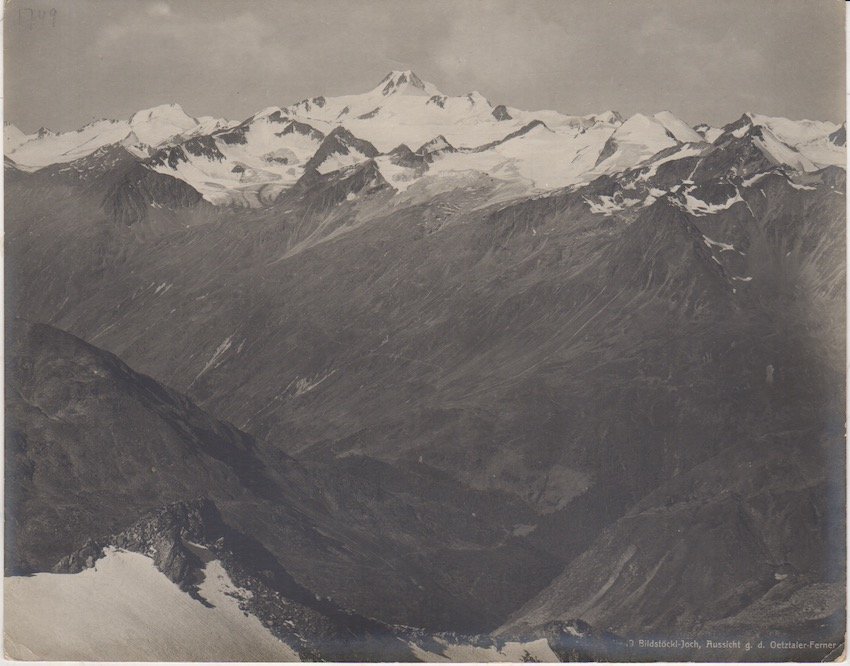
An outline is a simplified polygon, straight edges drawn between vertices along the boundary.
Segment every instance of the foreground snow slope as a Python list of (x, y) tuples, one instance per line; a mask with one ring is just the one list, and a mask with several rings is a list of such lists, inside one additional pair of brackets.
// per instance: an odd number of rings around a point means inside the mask
[(207, 606), (182, 591), (154, 566), (153, 560), (141, 554), (110, 549), (95, 567), (76, 574), (40, 573), (32, 576), (6, 578), (4, 592), (5, 625), (4, 630), (6, 656), (13, 659), (29, 660), (144, 661), (298, 661), (296, 652), (276, 638), (254, 617), (240, 611), (238, 597), (245, 592), (236, 588), (218, 560), (207, 563), (199, 592)]
[(425, 662), (446, 662), (465, 663), (504, 662), (517, 663), (529, 661), (544, 663), (557, 663), (561, 661), (549, 645), (545, 638), (526, 642), (509, 641), (500, 646), (494, 645), (485, 646), (452, 642), (441, 638), (435, 638), (433, 642), (437, 649), (429, 649), (411, 642), (411, 647), (416, 657)]

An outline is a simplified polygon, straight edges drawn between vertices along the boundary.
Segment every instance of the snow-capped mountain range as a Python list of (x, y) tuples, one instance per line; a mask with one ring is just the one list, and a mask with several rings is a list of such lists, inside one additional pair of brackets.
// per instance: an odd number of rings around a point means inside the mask
[(11, 123), (4, 124), (4, 151), (7, 156), (11, 156), (22, 169), (32, 171), (53, 164), (70, 162), (89, 155), (105, 146), (117, 144), (124, 146), (141, 156), (146, 156), (150, 148), (162, 145), (179, 143), (191, 137), (211, 133), (234, 124), (226, 120), (206, 116), (197, 118), (189, 117), (178, 104), (165, 104), (148, 109), (139, 111), (127, 120), (117, 120), (103, 119), (92, 122), (75, 131), (59, 133), (43, 128), (28, 136)]
[(44, 128), (29, 136), (8, 123), (4, 128), (5, 155), (19, 170), (34, 171), (53, 164), (72, 163), (106, 146), (121, 145), (152, 170), (183, 180), (213, 204), (263, 205), (294, 185), (307, 171), (325, 175), (372, 159), (385, 181), (400, 193), (422, 179), (451, 182), (461, 175), (483, 174), (531, 192), (587, 183), (599, 176), (663, 160), (668, 161), (702, 154), (731, 133), (736, 139), (749, 135), (768, 161), (807, 173), (831, 165), (846, 165), (843, 127), (830, 122), (798, 121), (748, 114), (722, 129), (702, 124), (692, 128), (666, 110), (650, 116), (638, 113), (626, 119), (613, 111), (587, 116), (572, 116), (553, 111), (528, 111), (490, 102), (479, 92), (449, 97), (410, 70), (390, 72), (375, 88), (363, 94), (309, 98), (285, 107), (269, 107), (240, 122), (208, 117), (192, 118), (178, 104), (162, 105), (135, 113), (129, 120), (99, 120), (73, 132), (55, 133)]

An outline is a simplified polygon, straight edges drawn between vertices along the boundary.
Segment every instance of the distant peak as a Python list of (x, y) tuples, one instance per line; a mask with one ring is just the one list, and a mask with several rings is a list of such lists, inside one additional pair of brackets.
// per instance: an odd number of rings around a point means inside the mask
[(618, 127), (617, 132), (621, 134), (650, 127), (657, 127), (661, 125), (657, 120), (642, 113), (635, 113), (623, 121), (621, 125)]
[(748, 112), (745, 113), (736, 120), (722, 127), (724, 133), (731, 133), (737, 138), (741, 138), (748, 130), (756, 125), (755, 120), (755, 114)]
[(263, 109), (252, 116), (251, 120), (255, 120), (266, 119), (272, 122), (281, 122), (284, 116), (288, 115), (286, 111), (276, 106), (271, 106)]
[(679, 119), (670, 110), (664, 109), (653, 114), (653, 118), (657, 120), (672, 119)]
[(828, 138), (829, 141), (836, 145), (842, 146), (846, 146), (846, 121), (834, 132), (829, 135)]
[(332, 139), (340, 138), (347, 139), (352, 139), (356, 138), (348, 129), (341, 125), (337, 125), (328, 135), (327, 133), (327, 138)]
[(440, 134), (421, 146), (416, 152), (421, 155), (426, 155), (441, 152), (455, 152), (455, 148), (450, 144), (442, 134)]
[(393, 70), (382, 79), (378, 86), (382, 94), (386, 96), (401, 91), (414, 89), (430, 95), (438, 94), (439, 91), (433, 85), (421, 79), (416, 73), (411, 70)]
[(325, 139), (325, 134), (310, 125), (306, 123), (299, 122), (295, 120), (290, 120), (281, 132), (276, 135), (283, 136), (289, 134), (299, 134), (318, 141)]
[(154, 106), (147, 109), (140, 110), (138, 113), (158, 114), (162, 113), (166, 113), (174, 111), (183, 112), (182, 107), (177, 103), (167, 103)]
[(389, 155), (412, 155), (413, 152), (406, 143), (401, 143), (391, 151), (390, 151)]
[(409, 70), (392, 70), (381, 80), (380, 84), (385, 84), (390, 81), (403, 83), (412, 79), (416, 80), (420, 80), (418, 76), (413, 71), (408, 69)]
[(130, 119), (130, 123), (144, 122), (162, 118), (175, 119), (191, 119), (178, 103), (168, 103), (137, 111)]
[(621, 124), (625, 121), (623, 117), (617, 110), (608, 110), (603, 112), (585, 117), (596, 123), (615, 124)]
[(470, 102), (474, 104), (479, 102), (483, 102), (489, 105), (489, 101), (478, 91), (474, 90), (467, 93), (466, 97)]

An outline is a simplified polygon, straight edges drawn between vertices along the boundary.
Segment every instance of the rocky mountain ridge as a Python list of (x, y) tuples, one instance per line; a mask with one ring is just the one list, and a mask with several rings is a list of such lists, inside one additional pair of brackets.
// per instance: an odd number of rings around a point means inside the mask
[[(36, 170), (52, 164), (73, 163), (106, 146), (122, 145), (136, 155), (144, 168), (179, 179), (212, 204), (266, 206), (316, 167), (328, 173), (374, 158), (382, 175), (400, 193), (424, 177), (448, 181), (463, 173), (481, 173), (516, 184), (526, 191), (539, 191), (588, 182), (601, 175), (636, 167), (663, 151), (677, 147), (683, 152), (705, 150), (730, 131), (737, 136), (747, 123), (759, 136), (758, 148), (770, 161), (809, 172), (844, 161), (837, 124), (797, 121), (747, 114), (724, 129), (700, 134), (667, 111), (648, 116), (638, 113), (624, 121), (615, 111), (588, 116), (567, 116), (553, 111), (529, 112), (492, 104), (477, 92), (450, 98), (410, 71), (392, 71), (372, 92), (338, 97), (314, 97), (286, 107), (268, 107), (239, 123), (187, 116), (177, 104), (163, 105), (135, 113), (129, 121), (99, 121), (72, 133), (25, 135), (11, 125), (6, 125), (5, 153), (20, 169)], [(412, 165), (392, 158), (403, 146), (426, 146), (441, 139), (451, 150), (428, 151), (427, 164)], [(360, 148), (335, 152), (320, 143), (342, 127), (348, 134), (347, 144), (358, 141)]]

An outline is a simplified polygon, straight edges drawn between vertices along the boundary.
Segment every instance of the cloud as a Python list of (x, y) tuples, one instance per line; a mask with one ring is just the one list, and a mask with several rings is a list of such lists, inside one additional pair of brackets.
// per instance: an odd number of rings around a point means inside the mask
[[(444, 79), (455, 86), (464, 86), (456, 91), (468, 90), (473, 85), (486, 94), (497, 95), (503, 91), (512, 90), (516, 96), (523, 96), (522, 89), (556, 78), (562, 67), (561, 63), (574, 51), (575, 41), (563, 27), (516, 3), (486, 3), (470, 0), (452, 5), (450, 18), (446, 22), (447, 30), (435, 52), (434, 59)], [(514, 100), (505, 99), (509, 104)]]
[[(153, 5), (147, 7), (146, 16), (128, 15), (104, 27), (92, 46), (98, 55), (129, 54), (136, 66), (148, 67), (150, 71), (168, 74), (169, 67), (187, 75), (187, 71), (203, 67), (207, 72), (222, 76), (235, 76), (237, 72), (260, 74), (280, 73), (286, 71), (290, 60), (287, 46), (275, 37), (274, 27), (248, 12), (214, 18), (203, 18), (172, 13), (165, 3), (157, 3), (164, 6), (152, 12)], [(159, 21), (163, 16), (169, 16), (169, 22)]]
[(818, 0), (715, 0), (711, 4), (692, 0), (605, 0), (408, 0), (371, 0), (357, 4), (338, 0), (179, 0), (77, 0), (54, 32), (8, 31), (7, 56), (10, 60), (7, 101), (19, 122), (75, 127), (95, 117), (124, 115), (163, 102), (180, 102), (191, 113), (242, 117), (271, 104), (283, 105), (308, 96), (356, 93), (374, 86), (389, 69), (412, 69), (450, 95), (477, 89), (491, 101), (528, 109), (551, 108), (578, 115), (613, 108), (628, 114), (667, 108), (689, 121), (729, 122), (745, 109), (796, 117), (843, 118), (843, 6)]
[(163, 17), (170, 16), (172, 12), (170, 5), (165, 2), (155, 2), (148, 5), (147, 10), (147, 14), (152, 17)]

